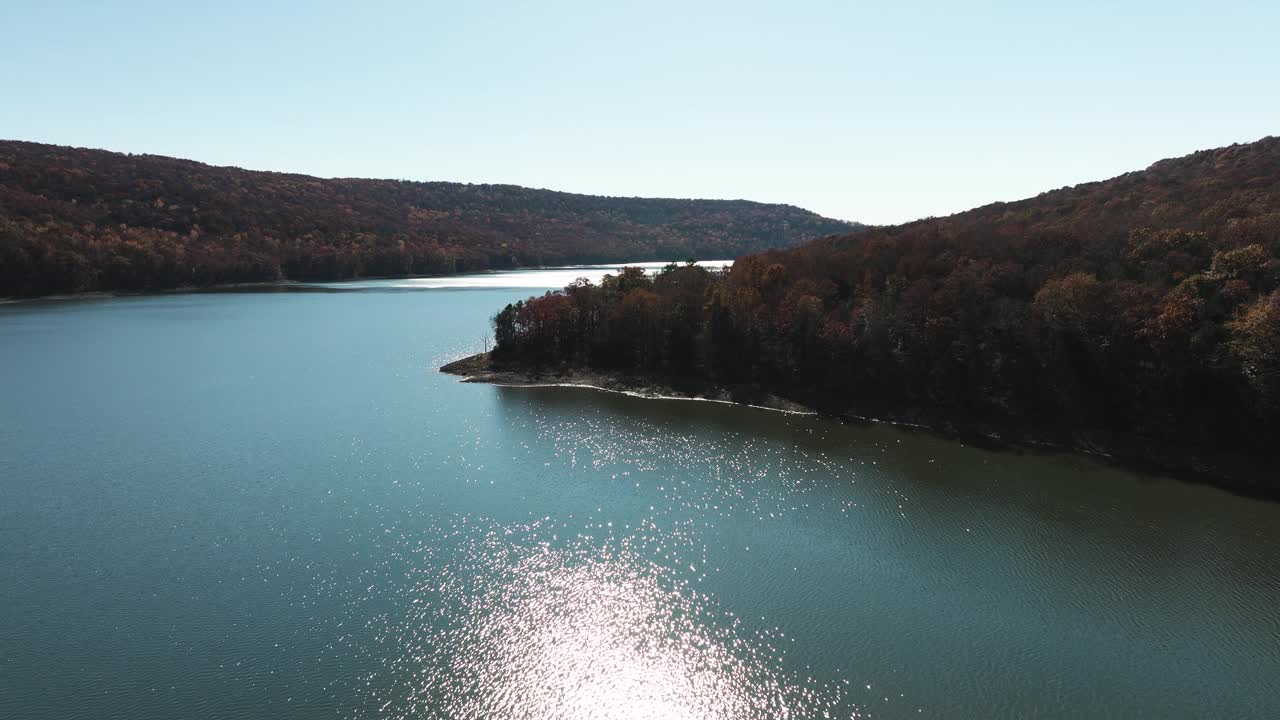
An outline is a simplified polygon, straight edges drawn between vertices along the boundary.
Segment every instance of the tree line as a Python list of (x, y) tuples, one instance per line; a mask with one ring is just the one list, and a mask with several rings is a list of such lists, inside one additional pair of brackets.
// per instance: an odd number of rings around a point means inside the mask
[(708, 383), (761, 388), (831, 411), (983, 420), (998, 425), (1042, 428), (1048, 435), (1137, 440), (1190, 449), (1206, 448), (1253, 457), (1276, 456), (1280, 416), (1280, 140), (1270, 139), (1157, 163), (1146, 171), (937, 219), (817, 241), (798, 248), (749, 255), (723, 273), (688, 264), (671, 266), (651, 276), (630, 267), (596, 285), (585, 281), (505, 308), (494, 319), (496, 361), (543, 368), (590, 367)]

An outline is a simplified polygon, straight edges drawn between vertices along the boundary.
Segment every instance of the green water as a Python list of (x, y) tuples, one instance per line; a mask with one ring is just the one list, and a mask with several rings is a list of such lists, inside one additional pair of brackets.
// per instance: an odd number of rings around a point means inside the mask
[(1035, 717), (1274, 718), (1280, 705), (1280, 506), (1108, 468), (1078, 456), (998, 454), (884, 426), (859, 427), (710, 403), (646, 400), (575, 389), (520, 389), (461, 384), (433, 369), (479, 346), (488, 315), (542, 282), (525, 273), (521, 288), (396, 288), (394, 283), (365, 283), (334, 292), (190, 295), (0, 305), (0, 718), (740, 718), (763, 717), (1008, 718)]

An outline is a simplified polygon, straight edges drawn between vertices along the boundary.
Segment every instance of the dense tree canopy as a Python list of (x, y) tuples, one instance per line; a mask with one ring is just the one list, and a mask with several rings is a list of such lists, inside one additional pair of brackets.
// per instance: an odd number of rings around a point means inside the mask
[(1277, 454), (1280, 425), (1280, 138), (1160, 162), (1145, 171), (940, 218), (816, 241), (801, 247), (746, 256), (724, 274), (692, 266), (672, 266), (650, 278), (632, 268), (595, 286), (585, 282), (506, 308), (496, 316), (496, 360), (544, 366), (585, 366), (697, 379), (726, 386), (755, 385), (832, 411), (962, 418), (1040, 427), (1064, 437), (1086, 432), (1106, 445), (1124, 439), (1261, 456)]
[(635, 261), (677, 257), (726, 258), (850, 230), (850, 226), (794, 207), (750, 202), (594, 197), (511, 186), (321, 178), (210, 166), (190, 161), (0, 140), (0, 297), (98, 290), (149, 290), (223, 283), (286, 279), (333, 280), (364, 276), (396, 276), (445, 273), (546, 264)]

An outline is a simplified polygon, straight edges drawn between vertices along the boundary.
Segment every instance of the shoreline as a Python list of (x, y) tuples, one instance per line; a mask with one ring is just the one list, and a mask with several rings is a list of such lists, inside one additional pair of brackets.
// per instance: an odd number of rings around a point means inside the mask
[(1274, 470), (1262, 459), (1243, 459), (1227, 454), (1198, 455), (1183, 448), (1145, 444), (1135, 439), (1121, 439), (1109, 444), (1092, 438), (1037, 431), (1027, 423), (998, 425), (982, 421), (932, 417), (922, 412), (880, 415), (863, 415), (849, 412), (831, 413), (764, 391), (736, 394), (727, 388), (692, 384), (685, 390), (662, 378), (630, 375), (618, 372), (571, 368), (554, 373), (517, 367), (493, 367), (489, 353), (478, 353), (444, 364), (438, 371), (460, 377), (460, 382), (510, 387), (570, 387), (622, 394), (645, 399), (714, 402), (789, 414), (819, 417), (845, 423), (877, 423), (934, 435), (997, 452), (1078, 453), (1128, 471), (1214, 487), (1235, 495), (1280, 503), (1280, 489), (1267, 487)]
[[(550, 270), (568, 270), (598, 268), (616, 268), (648, 264), (674, 262), (666, 260), (631, 260), (614, 262), (587, 262), (545, 265), (518, 265), (510, 267), (458, 272), (398, 275), (372, 275), (325, 280), (288, 278), (200, 285), (189, 285), (143, 290), (98, 290), (30, 296), (0, 296), (0, 304), (12, 304), (44, 301), (97, 300), (136, 297), (245, 291), (278, 292), (344, 292), (343, 288), (327, 286), (348, 283), (393, 280), (431, 280), (445, 278), (476, 276), (525, 271)], [(731, 259), (707, 259), (696, 262), (733, 264)]]
[(732, 393), (722, 388), (701, 389), (694, 391), (684, 391), (655, 378), (635, 378), (621, 373), (591, 370), (571, 369), (561, 374), (544, 374), (518, 369), (493, 368), (486, 352), (451, 362), (439, 368), (440, 372), (461, 377), (460, 383), (480, 383), (506, 387), (573, 387), (627, 395), (644, 399), (700, 401), (735, 405), (795, 415), (820, 416), (820, 412), (808, 406), (776, 395), (765, 393), (746, 401), (734, 399)]
[[(342, 291), (334, 288), (320, 287), (326, 284), (380, 280), (430, 279), (468, 275), (473, 273), (456, 273), (436, 275), (379, 276), (352, 278), (340, 280), (309, 280), (287, 279), (222, 283), (207, 285), (186, 285), (169, 288), (142, 290), (101, 290), (22, 297), (0, 297), (0, 304), (32, 303), (46, 301), (98, 300), (143, 297), (154, 297), (170, 295), (209, 294), (240, 291), (279, 292)], [(492, 270), (475, 273), (498, 272)]]

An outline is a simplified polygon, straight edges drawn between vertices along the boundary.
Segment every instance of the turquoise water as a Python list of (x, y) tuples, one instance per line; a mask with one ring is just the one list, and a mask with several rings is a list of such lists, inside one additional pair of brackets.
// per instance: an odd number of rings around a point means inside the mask
[(514, 287), (397, 287), (391, 282), (328, 287), (329, 292), (229, 293), (0, 305), (0, 718), (388, 718), (1119, 717), (1271, 718), (1280, 704), (1280, 506), (1104, 467), (1077, 456), (994, 453), (884, 426), (857, 426), (709, 403), (647, 400), (576, 389), (521, 389), (462, 384), (434, 368), (481, 346), (487, 319), (501, 305), (561, 279), (530, 272)]

